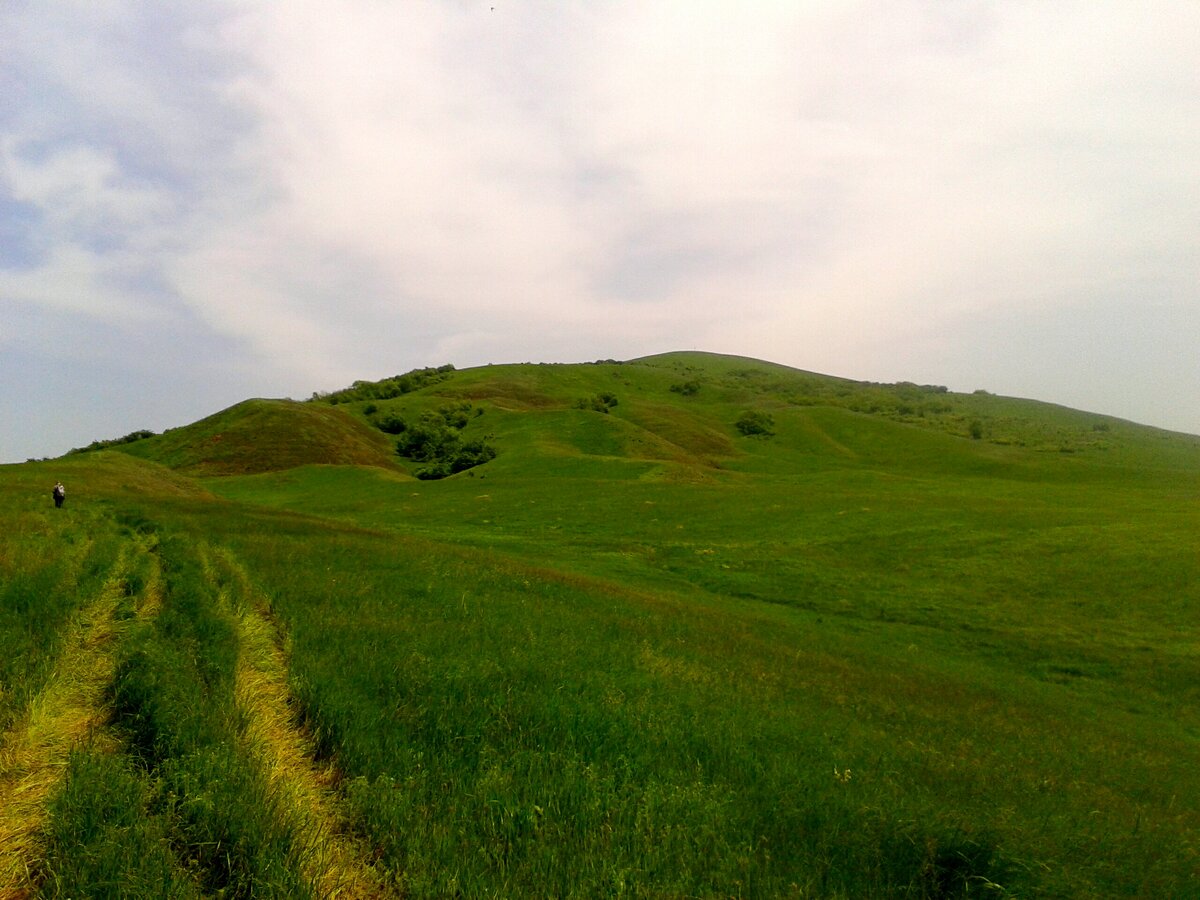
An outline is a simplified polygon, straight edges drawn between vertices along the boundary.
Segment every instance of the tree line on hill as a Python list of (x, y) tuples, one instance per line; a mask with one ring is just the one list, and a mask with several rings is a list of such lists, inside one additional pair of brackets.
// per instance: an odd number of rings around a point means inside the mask
[(455, 370), (453, 363), (440, 366), (414, 369), (406, 373), (377, 381), (356, 380), (350, 387), (331, 392), (313, 392), (311, 401), (328, 403), (334, 405), (358, 401), (366, 401), (391, 399), (448, 379)]

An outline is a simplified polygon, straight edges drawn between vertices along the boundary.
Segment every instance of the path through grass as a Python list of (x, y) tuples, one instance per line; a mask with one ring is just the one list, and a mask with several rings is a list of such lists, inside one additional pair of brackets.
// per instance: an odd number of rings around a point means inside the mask
[[(93, 597), (67, 619), (55, 643), (61, 649), (31, 700), (11, 716), (11, 726), (0, 735), (0, 898), (83, 895), (193, 897), (217, 891), (232, 896), (381, 898), (392, 895), (385, 877), (368, 864), (374, 852), (362, 842), (338, 792), (340, 777), (330, 762), (316, 762), (312, 737), (302, 728), (288, 684), (288, 644), (264, 596), (255, 589), (246, 571), (227, 550), (162, 534), (158, 527), (134, 515), (104, 548), (113, 555)], [(96, 555), (90, 544), (75, 550), (80, 559)]]
[(0, 896), (17, 896), (31, 888), (31, 861), (38, 857), (37, 838), (45, 820), (47, 799), (62, 777), (73, 748), (89, 741), (110, 750), (114, 743), (102, 728), (108, 715), (102, 696), (111, 679), (114, 667), (113, 650), (121, 624), (117, 611), (129, 603), (127, 578), (131, 565), (131, 556), (140, 550), (127, 542), (122, 548), (97, 597), (80, 612), (72, 624), (62, 653), (48, 682), (14, 726), (0, 738), (0, 866)]
[(215, 551), (208, 571), (225, 583), (222, 599), (236, 611), (240, 649), (235, 688), (237, 703), (244, 720), (243, 740), (252, 758), (256, 760), (300, 836), (302, 871), (318, 897), (368, 898), (390, 896), (384, 876), (366, 863), (371, 851), (355, 833), (336, 790), (340, 777), (332, 764), (317, 762), (313, 736), (299, 723), (299, 712), (288, 684), (288, 645), (265, 597), (254, 589), (244, 568), (227, 551)]

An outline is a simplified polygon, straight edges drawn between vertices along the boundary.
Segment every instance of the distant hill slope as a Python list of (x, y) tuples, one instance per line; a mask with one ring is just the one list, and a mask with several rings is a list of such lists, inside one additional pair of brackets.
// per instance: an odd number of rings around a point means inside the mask
[(250, 474), (282, 470), (308, 464), (378, 466), (394, 468), (394, 455), (388, 438), (342, 410), (318, 404), (281, 400), (250, 399), (192, 424), (153, 437), (117, 446), (122, 452), (158, 462), (177, 470), (194, 475), (219, 475)]
[[(817, 374), (759, 360), (699, 352), (679, 352), (620, 362), (492, 365), (456, 371), (449, 367), (356, 385), (311, 401), (348, 410), (368, 426), (398, 420), (410, 425), (441, 410), (470, 405), (463, 440), (488, 440), (500, 453), (484, 470), (497, 473), (559, 473), (601, 478), (656, 477), (706, 479), (721, 471), (782, 473), (834, 466), (904, 471), (1008, 471), (1019, 477), (1058, 477), (1069, 472), (1196, 471), (1200, 464), (1200, 438), (1141, 426), (1118, 419), (1041, 402), (996, 396), (984, 391), (961, 395), (936, 385), (868, 383)], [(770, 433), (746, 434), (738, 422), (748, 413), (759, 415)]]
[(700, 352), (676, 352), (622, 362), (492, 365), (462, 370), (444, 366), (354, 385), (307, 401), (248, 400), (198, 422), (153, 437), (97, 443), (192, 474), (211, 476), (265, 473), (313, 464), (385, 467), (428, 477), (430, 460), (396, 455), (397, 435), (434, 424), (460, 444), (494, 449), (499, 455), (474, 474), (553, 474), (597, 478), (659, 478), (706, 481), (722, 472), (776, 474), (832, 467), (917, 472), (1007, 472), (1015, 477), (1056, 478), (1086, 471), (1104, 474), (1200, 472), (1200, 439), (1042, 402), (995, 396), (983, 390), (961, 395), (936, 385), (862, 383), (753, 359)]

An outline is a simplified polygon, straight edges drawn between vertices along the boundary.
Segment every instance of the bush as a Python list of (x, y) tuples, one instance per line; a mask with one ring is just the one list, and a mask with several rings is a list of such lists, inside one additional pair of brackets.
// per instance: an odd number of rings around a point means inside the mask
[(379, 419), (375, 424), (377, 428), (385, 433), (394, 435), (403, 433), (407, 426), (404, 420), (394, 414), (389, 414)]
[(105, 440), (97, 440), (82, 448), (74, 448), (68, 451), (66, 455), (77, 454), (99, 450), (131, 443), (150, 438), (155, 436), (155, 432), (143, 429), (132, 432), (120, 438)]
[(460, 403), (439, 408), (438, 413), (446, 424), (458, 430), (465, 428), (469, 421), (472, 404), (464, 401)]
[(735, 426), (740, 433), (745, 436), (763, 436), (768, 437), (773, 435), (774, 420), (770, 414), (758, 411), (747, 411), (742, 413), (739, 419), (735, 422)]
[(322, 402), (334, 405), (350, 402), (366, 400), (370, 401), (391, 399), (431, 385), (442, 382), (450, 378), (455, 369), (451, 363), (434, 368), (414, 369), (402, 375), (397, 375), (375, 382), (357, 380), (350, 387), (332, 392), (314, 392), (311, 398), (312, 402)]
[(983, 423), (978, 419), (970, 421), (969, 428), (969, 433), (971, 438), (975, 440), (980, 440), (983, 436)]
[(396, 444), (396, 452), (400, 456), (420, 462), (431, 461), (446, 455), (449, 447), (459, 441), (457, 435), (447, 427), (437, 415), (426, 413), (418, 423), (406, 429)]
[(674, 384), (670, 387), (670, 391), (678, 393), (684, 396), (692, 396), (699, 392), (701, 386), (698, 380), (693, 379), (685, 382)]
[(488, 462), (496, 456), (496, 450), (482, 441), (463, 442), (458, 432), (467, 425), (471, 417), (472, 405), (465, 402), (440, 408), (436, 413), (426, 412), (418, 423), (402, 430), (402, 436), (396, 443), (396, 454), (414, 461), (431, 463), (416, 472), (417, 477), (427, 481), (446, 477)]
[(590, 398), (579, 398), (574, 405), (576, 409), (591, 410), (607, 414), (611, 408), (617, 406), (619, 402), (617, 397), (613, 394), (609, 392), (602, 392)]

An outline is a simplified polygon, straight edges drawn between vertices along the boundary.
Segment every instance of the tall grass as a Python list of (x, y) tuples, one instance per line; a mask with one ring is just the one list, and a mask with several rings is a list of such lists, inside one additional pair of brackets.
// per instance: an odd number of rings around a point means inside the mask
[[(295, 820), (246, 746), (246, 723), (233, 698), (240, 635), (223, 580), (236, 567), (287, 639), (291, 692), (322, 763), (335, 765), (350, 825), (401, 893), (412, 896), (1195, 897), (1200, 880), (1200, 779), (1195, 535), (1200, 531), (1195, 446), (1060, 411), (989, 397), (941, 399), (938, 389), (864, 387), (738, 362), (679, 357), (645, 365), (474, 371), (386, 402), (384, 412), (411, 415), (462, 398), (487, 411), (467, 426), (501, 451), (475, 474), (421, 484), (393, 470), (316, 467), (205, 484), (236, 502), (221, 502), (154, 468), (95, 459), (131, 530), (155, 520), (164, 574), (161, 611), (129, 631), (110, 696), (127, 756), (78, 755), (55, 810), (45, 889), (105, 878), (168, 893), (299, 896), (309, 892)], [(746, 408), (771, 413), (773, 438), (741, 438), (732, 426)], [(621, 398), (607, 416), (569, 406), (604, 390)], [(57, 548), (85, 572), (83, 531)], [(203, 472), (204, 447), (179, 437), (176, 449)], [(198, 430), (209, 438), (248, 411), (229, 410)], [(21, 563), (7, 570), (42, 577), (35, 541)], [(34, 530), (58, 525), (27, 509), (16, 524)], [(985, 440), (965, 439), (966, 415), (982, 419)], [(129, 591), (155, 581), (154, 571), (133, 569)], [(283, 405), (249, 408), (279, 425)], [(117, 834), (144, 852), (122, 857)], [(252, 452), (254, 428), (244, 428), (239, 446)], [(686, 397), (671, 384), (697, 381)]]
[(292, 630), (294, 686), (322, 747), (351, 778), (347, 794), (368, 833), (408, 893), (431, 897), (461, 891), (468, 895), (693, 895), (952, 896), (1006, 871), (992, 837), (952, 811), (910, 802), (898, 808), (871, 778), (838, 777), (863, 751), (810, 728), (817, 711), (799, 695), (785, 696), (758, 666), (745, 673), (744, 625), (711, 609), (697, 616), (682, 604), (583, 582), (425, 545), (355, 533), (328, 540), (315, 533), (281, 542), (278, 527), (259, 541), (251, 528), (235, 540)]
[(162, 784), (157, 799), (167, 818), (169, 833), (185, 868), (193, 872), (202, 890), (233, 896), (307, 897), (308, 887), (299, 871), (298, 850), (285, 814), (262, 774), (238, 747), (239, 718), (233, 696), (233, 679), (238, 649), (235, 630), (228, 611), (218, 607), (216, 585), (206, 577), (192, 540), (171, 536), (159, 544), (167, 584), (162, 608), (155, 620), (133, 636), (117, 668), (112, 693), (116, 722), (144, 771)]
[(178, 868), (170, 844), (170, 828), (154, 785), (146, 773), (133, 766), (122, 756), (83, 748), (72, 755), (67, 774), (51, 804), (49, 824), (44, 838), (46, 855), (40, 866), (41, 896), (51, 897), (127, 898), (131, 897), (190, 898), (201, 896), (197, 886)]
[(58, 655), (66, 628), (73, 615), (96, 594), (116, 559), (117, 544), (111, 528), (97, 522), (82, 528), (77, 520), (53, 521), (48, 516), (31, 527), (28, 521), (0, 535), (0, 552), (4, 555), (0, 573), (0, 683), (0, 732), (7, 729), (45, 682)]
[[(293, 634), (294, 687), (325, 750), (352, 778), (349, 794), (386, 859), (416, 895), (463, 890), (517, 895), (547, 884), (557, 893), (891, 896), (1144, 894), (1186, 898), (1197, 883), (1197, 844), (1181, 837), (1179, 797), (1199, 792), (1193, 716), (1183, 705), (1197, 666), (1179, 586), (1196, 576), (1189, 540), (1195, 515), (1159, 493), (1029, 486), (1008, 480), (890, 481), (866, 474), (724, 488), (629, 482), (583, 500), (583, 486), (537, 482), (443, 485), (434, 493), (397, 482), (316, 470), (292, 481), (306, 508), (389, 526), (390, 535), (277, 516), (231, 526), (231, 539)], [(416, 528), (459, 545), (400, 536)], [(277, 483), (262, 481), (275, 503), (289, 502)]]

